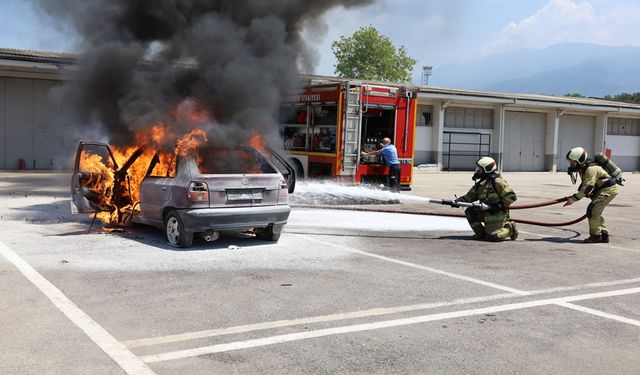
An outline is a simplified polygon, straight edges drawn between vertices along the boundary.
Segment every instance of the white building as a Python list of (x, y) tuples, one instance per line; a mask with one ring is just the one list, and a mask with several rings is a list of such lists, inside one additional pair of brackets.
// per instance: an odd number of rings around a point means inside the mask
[[(596, 99), (560, 97), (540, 95), (494, 93), (419, 86), (414, 164), (434, 163), (444, 170), (471, 169), (478, 157), (489, 154), (497, 160), (504, 171), (557, 171), (566, 168), (565, 155), (570, 148), (579, 145), (585, 147), (589, 153), (610, 149), (616, 163), (625, 171), (636, 171), (640, 169), (640, 105)], [(38, 169), (69, 168), (78, 141), (69, 112), (63, 100), (54, 100), (52, 89), (61, 84), (69, 69), (73, 69), (74, 56), (68, 54), (4, 49), (0, 49), (0, 169)], [(340, 81), (334, 77), (301, 76), (302, 79)]]
[(640, 169), (640, 105), (598, 99), (519, 94), (493, 93), (420, 86), (418, 96), (419, 102), (415, 151), (415, 163), (437, 163), (442, 170), (468, 169), (473, 167), (473, 162), (480, 156), (490, 155), (498, 161), (502, 169), (508, 171), (557, 171), (566, 169), (565, 155), (572, 147), (583, 146), (591, 156), (595, 152), (610, 149), (615, 162), (625, 171), (636, 171)]

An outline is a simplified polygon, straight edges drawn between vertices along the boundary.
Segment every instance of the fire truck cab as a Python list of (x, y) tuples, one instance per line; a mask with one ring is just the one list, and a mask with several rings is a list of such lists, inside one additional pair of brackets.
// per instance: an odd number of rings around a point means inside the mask
[(401, 188), (409, 191), (412, 180), (412, 175), (417, 99), (417, 91), (408, 87), (376, 85), (351, 81), (337, 82), (312, 84), (304, 87), (299, 94), (283, 96), (279, 120), (284, 149), (289, 155), (299, 178), (334, 178), (355, 183), (385, 183), (388, 172), (388, 168), (380, 158), (372, 156), (360, 157), (360, 151), (371, 151), (380, 147), (383, 138), (388, 137), (398, 150), (398, 156), (401, 166)]

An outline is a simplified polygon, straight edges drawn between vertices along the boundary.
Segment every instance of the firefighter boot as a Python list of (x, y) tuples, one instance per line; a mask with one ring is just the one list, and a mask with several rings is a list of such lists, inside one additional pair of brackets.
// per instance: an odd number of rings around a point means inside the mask
[(602, 236), (600, 235), (589, 235), (591, 236), (583, 240), (584, 243), (598, 243), (602, 242)]
[(604, 243), (609, 243), (609, 235), (608, 231), (604, 230), (602, 230), (601, 235), (601, 242)]
[(508, 221), (507, 224), (509, 226), (510, 232), (510, 239), (514, 241), (518, 238), (518, 234), (519, 234), (518, 230), (514, 221)]

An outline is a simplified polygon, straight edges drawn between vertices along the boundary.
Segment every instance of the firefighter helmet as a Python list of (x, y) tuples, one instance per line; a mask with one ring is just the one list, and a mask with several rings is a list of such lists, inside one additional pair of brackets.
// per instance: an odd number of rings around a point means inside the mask
[(575, 161), (579, 164), (584, 164), (587, 159), (588, 155), (585, 149), (581, 147), (574, 147), (567, 153), (566, 158), (566, 159)]
[(482, 169), (483, 173), (488, 174), (489, 174), (497, 170), (497, 165), (494, 159), (490, 157), (481, 157), (476, 163), (476, 165)]
[(474, 174), (472, 177), (473, 181), (485, 179), (491, 176), (493, 176), (493, 172), (497, 171), (497, 166), (495, 160), (490, 157), (483, 157), (476, 162), (476, 169)]

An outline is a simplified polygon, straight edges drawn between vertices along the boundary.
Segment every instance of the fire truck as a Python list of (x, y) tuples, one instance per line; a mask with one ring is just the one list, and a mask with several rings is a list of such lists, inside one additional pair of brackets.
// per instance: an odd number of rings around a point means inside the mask
[(417, 91), (408, 87), (376, 85), (351, 81), (308, 84), (298, 94), (283, 96), (280, 112), (280, 129), (284, 144), (284, 149), (290, 157), (299, 177), (330, 178), (357, 183), (385, 183), (388, 170), (380, 156), (360, 156), (361, 151), (371, 151), (379, 148), (383, 138), (388, 137), (398, 150), (398, 156), (401, 167), (401, 188), (409, 191), (412, 180), (412, 173), (417, 103)]

